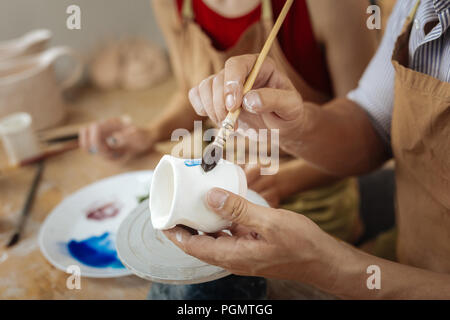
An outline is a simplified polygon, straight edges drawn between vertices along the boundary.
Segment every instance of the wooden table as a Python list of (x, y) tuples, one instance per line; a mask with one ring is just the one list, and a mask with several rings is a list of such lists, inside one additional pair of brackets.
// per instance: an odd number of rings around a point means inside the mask
[[(81, 290), (69, 290), (66, 286), (66, 281), (69, 275), (55, 268), (44, 258), (39, 249), (37, 239), (40, 227), (46, 217), (59, 202), (75, 191), (99, 179), (124, 172), (154, 168), (162, 155), (155, 152), (123, 165), (107, 161), (78, 150), (74, 150), (47, 160), (44, 172), (31, 213), (27, 221), (23, 236), (19, 243), (10, 249), (6, 249), (5, 245), (10, 237), (19, 218), (19, 212), (34, 174), (34, 167), (19, 169), (0, 178), (0, 299), (145, 299), (151, 283), (134, 276), (112, 279), (81, 279)], [(94, 120), (127, 114), (139, 125), (148, 123), (162, 111), (175, 87), (175, 81), (170, 79), (155, 88), (143, 91), (131, 92), (117, 91), (104, 93), (91, 89), (85, 90), (75, 102), (69, 106), (68, 124), (84, 123)], [(6, 157), (0, 145), (0, 165), (6, 165)]]

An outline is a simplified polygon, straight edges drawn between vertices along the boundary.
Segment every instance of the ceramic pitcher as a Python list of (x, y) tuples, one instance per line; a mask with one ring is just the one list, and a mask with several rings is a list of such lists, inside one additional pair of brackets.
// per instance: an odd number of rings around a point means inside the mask
[(0, 43), (0, 61), (21, 57), (38, 53), (44, 51), (46, 47), (52, 36), (51, 31), (46, 29), (37, 29), (29, 32), (18, 38), (1, 42)]
[[(0, 61), (0, 118), (12, 113), (21, 112), (28, 112), (32, 117), (35, 130), (43, 129), (55, 126), (63, 121), (66, 115), (66, 105), (62, 98), (62, 90), (71, 86), (78, 80), (82, 73), (83, 66), (80, 57), (69, 47), (62, 46), (48, 49), (39, 54), (15, 59), (11, 59)], [(57, 80), (52, 67), (53, 63), (59, 58), (64, 56), (68, 56), (75, 61), (75, 66), (68, 76), (62, 81)]]
[(201, 167), (202, 159), (182, 159), (165, 154), (155, 169), (152, 179), (149, 197), (149, 204), (153, 228), (159, 230), (169, 229), (178, 224), (184, 225), (200, 231), (210, 233), (225, 229), (230, 226), (230, 222), (217, 215), (205, 205), (205, 196), (210, 189), (217, 187), (224, 189), (244, 197), (247, 193), (247, 181), (243, 169), (237, 165), (223, 159), (217, 164), (214, 170), (205, 173)]

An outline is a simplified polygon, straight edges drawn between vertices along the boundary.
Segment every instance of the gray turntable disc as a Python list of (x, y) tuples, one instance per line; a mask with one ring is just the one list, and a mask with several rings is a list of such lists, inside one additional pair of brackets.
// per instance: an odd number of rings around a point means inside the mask
[[(140, 204), (122, 223), (119, 228), (116, 239), (117, 252), (120, 259), (127, 268), (138, 276), (151, 281), (163, 283), (178, 284), (190, 284), (206, 282), (218, 279), (223, 277), (229, 275), (229, 272), (221, 268), (207, 264), (185, 253), (171, 242), (160, 230), (153, 229), (150, 217), (148, 200)], [(267, 202), (259, 195), (249, 189), (247, 197), (248, 200), (259, 205), (268, 206)]]

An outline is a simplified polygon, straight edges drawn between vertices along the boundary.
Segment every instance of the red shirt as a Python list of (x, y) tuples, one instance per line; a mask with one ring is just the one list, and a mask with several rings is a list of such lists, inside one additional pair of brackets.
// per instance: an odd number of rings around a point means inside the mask
[[(278, 41), (287, 59), (293, 67), (302, 77), (308, 84), (324, 93), (332, 94), (332, 88), (327, 66), (326, 60), (315, 38), (310, 19), (306, 0), (295, 0), (278, 34)], [(225, 50), (235, 45), (244, 31), (250, 26), (260, 20), (261, 16), (261, 5), (245, 15), (237, 18), (227, 18), (222, 16), (211, 9), (201, 0), (193, 0), (193, 8), (195, 16), (195, 21), (211, 39), (213, 46), (219, 50)], [(273, 15), (276, 20), (286, 0), (272, 0)], [(177, 4), (179, 12), (182, 10), (183, 0), (177, 0)]]

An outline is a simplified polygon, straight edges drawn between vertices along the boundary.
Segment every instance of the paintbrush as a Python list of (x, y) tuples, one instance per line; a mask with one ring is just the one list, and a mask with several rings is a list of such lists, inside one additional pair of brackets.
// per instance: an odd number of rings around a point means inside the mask
[(33, 179), (32, 184), (29, 190), (23, 207), (21, 213), (20, 219), (15, 232), (6, 246), (6, 247), (10, 247), (14, 245), (19, 241), (27, 216), (28, 216), (37, 190), (44, 166), (44, 161), (40, 161), (37, 166), (37, 170)]
[(75, 133), (71, 134), (63, 135), (52, 138), (46, 139), (45, 142), (49, 144), (52, 144), (57, 143), (70, 141), (79, 139), (79, 135), (78, 133)]
[[(241, 108), (239, 108), (233, 112), (229, 112), (222, 124), (213, 142), (205, 150), (203, 155), (201, 167), (205, 172), (212, 171), (223, 156), (223, 149), (229, 135), (234, 132), (236, 121), (241, 111)], [(270, 49), (293, 2), (293, 0), (287, 0), (272, 29), (244, 85), (243, 95), (249, 92), (252, 88), (258, 74), (265, 59), (268, 54)]]

